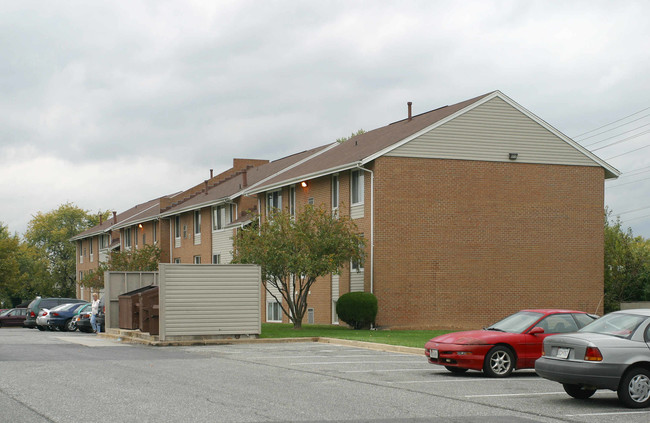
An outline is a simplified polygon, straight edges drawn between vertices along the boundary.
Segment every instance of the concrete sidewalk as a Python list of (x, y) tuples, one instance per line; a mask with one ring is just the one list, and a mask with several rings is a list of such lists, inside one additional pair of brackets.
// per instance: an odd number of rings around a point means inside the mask
[(288, 343), (316, 342), (369, 349), (379, 351), (404, 353), (418, 355), (424, 355), (424, 347), (418, 348), (342, 339), (321, 337), (281, 338), (260, 338), (248, 337), (216, 339), (209, 337), (205, 337), (195, 336), (185, 340), (163, 341), (159, 340), (158, 336), (152, 335), (135, 330), (115, 329), (109, 329), (108, 332), (98, 334), (98, 338), (111, 339), (120, 342), (141, 344), (153, 346), (182, 346), (205, 345), (253, 344)]

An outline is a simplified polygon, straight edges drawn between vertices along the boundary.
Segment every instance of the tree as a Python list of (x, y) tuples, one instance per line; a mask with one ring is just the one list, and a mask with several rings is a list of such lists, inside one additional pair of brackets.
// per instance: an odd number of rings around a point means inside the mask
[(625, 231), (619, 218), (611, 222), (611, 211), (606, 209), (604, 231), (605, 250), (604, 273), (604, 285), (605, 291), (604, 308), (605, 312), (618, 311), (621, 302), (630, 301), (645, 301), (650, 300), (650, 243), (642, 237), (635, 237), (630, 228)]
[(352, 134), (348, 137), (342, 137), (337, 139), (336, 142), (341, 143), (345, 142), (354, 137), (360, 135), (364, 134), (366, 131), (363, 129), (359, 129), (358, 131), (351, 133)]
[[(99, 223), (99, 215), (92, 214), (70, 203), (66, 203), (53, 210), (46, 213), (38, 212), (28, 224), (28, 228), (25, 234), (25, 239), (30, 246), (41, 251), (48, 264), (48, 269), (51, 279), (52, 294), (64, 296), (74, 296), (76, 291), (76, 249), (75, 244), (69, 241), (74, 235)], [(103, 212), (104, 217), (108, 217), (108, 212)]]
[(20, 281), (21, 277), (19, 257), (20, 241), (17, 235), (11, 236), (7, 227), (0, 223), (0, 303), (3, 305), (13, 303), (12, 299), (20, 289)]
[[(240, 231), (236, 244), (233, 262), (259, 264), (262, 269), (262, 276), (267, 293), (279, 302), (284, 313), (294, 325), (294, 329), (301, 329), (302, 320), (307, 310), (307, 299), (309, 291), (318, 278), (333, 273), (337, 273), (342, 266), (353, 260), (362, 260), (365, 242), (362, 236), (358, 234), (356, 225), (348, 218), (343, 216), (337, 217), (323, 207), (318, 208), (308, 205), (293, 218), (287, 211), (274, 210), (261, 225), (251, 225)], [(281, 298), (276, 297), (270, 287), (275, 288), (280, 294)]]
[(83, 286), (98, 290), (104, 287), (104, 272), (109, 271), (157, 271), (160, 262), (162, 251), (158, 246), (152, 245), (145, 245), (140, 248), (123, 251), (115, 251), (111, 252), (108, 262), (100, 264), (97, 270), (86, 274), (81, 282)]

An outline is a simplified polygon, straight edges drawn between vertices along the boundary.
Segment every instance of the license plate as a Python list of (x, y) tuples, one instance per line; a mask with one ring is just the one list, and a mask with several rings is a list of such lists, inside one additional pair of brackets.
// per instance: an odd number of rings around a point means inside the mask
[(569, 355), (570, 349), (571, 348), (558, 348), (557, 351), (556, 357), (558, 358), (567, 359)]
[(439, 355), (438, 354), (438, 350), (432, 349), (430, 351), (430, 357), (433, 358), (437, 359)]

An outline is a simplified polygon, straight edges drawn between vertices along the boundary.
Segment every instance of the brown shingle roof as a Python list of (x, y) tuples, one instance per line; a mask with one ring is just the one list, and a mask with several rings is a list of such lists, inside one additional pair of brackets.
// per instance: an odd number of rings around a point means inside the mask
[(489, 95), (493, 93), (489, 93), (449, 106), (445, 106), (419, 115), (413, 116), (411, 120), (405, 119), (354, 137), (308, 160), (303, 163), (276, 176), (251, 190), (251, 193), (260, 192), (280, 186), (286, 183), (290, 183), (300, 178), (306, 179), (313, 175), (326, 172), (330, 170), (335, 171), (348, 165), (351, 167), (365, 159), (446, 118)]

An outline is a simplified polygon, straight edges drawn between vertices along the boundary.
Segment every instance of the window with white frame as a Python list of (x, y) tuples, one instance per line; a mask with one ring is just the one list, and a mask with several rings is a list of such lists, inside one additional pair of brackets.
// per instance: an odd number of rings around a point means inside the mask
[(336, 211), (339, 207), (339, 176), (340, 175), (336, 174), (332, 176), (332, 200), (331, 198), (332, 204), (332, 209)]
[[(364, 271), (364, 261), (363, 259), (364, 253), (362, 250), (361, 255), (361, 260), (352, 260), (351, 263), (351, 271), (356, 272), (360, 272)], [(360, 235), (363, 237), (363, 234)]]
[(237, 205), (233, 203), (229, 205), (229, 209), (228, 223), (231, 223), (237, 219)]
[(135, 226), (133, 231), (135, 236), (134, 237), (136, 250), (138, 246), (138, 226)]
[(282, 322), (282, 310), (279, 302), (275, 301), (273, 298), (272, 301), (267, 302), (267, 322)]
[(282, 209), (282, 199), (281, 190), (277, 190), (275, 191), (267, 193), (267, 199), (266, 206), (267, 216), (274, 209)]
[(176, 239), (180, 239), (181, 234), (180, 219), (180, 215), (176, 215), (174, 218), (174, 234)]
[(232, 205), (224, 206), (226, 205), (217, 206), (212, 208), (213, 214), (213, 230), (220, 230), (224, 228), (232, 219), (232, 214), (233, 212)]
[(130, 227), (124, 229), (124, 242), (125, 248), (131, 248), (131, 241), (132, 243), (131, 236), (131, 229)]
[(181, 259), (179, 258), (174, 258), (174, 263), (179, 264), (181, 263)]
[(212, 257), (212, 264), (221, 264), (221, 255), (219, 254), (214, 254)]
[(93, 241), (92, 237), (89, 241), (89, 246), (90, 254), (92, 257), (94, 253), (93, 248)]
[(193, 258), (194, 264), (201, 264), (201, 256), (194, 256)]
[(289, 188), (289, 211), (291, 216), (295, 218), (296, 210), (296, 190), (295, 185), (291, 185)]
[(200, 210), (196, 210), (195, 212), (194, 210), (194, 234), (200, 234), (201, 232), (201, 214)]
[(363, 171), (359, 170), (353, 170), (351, 173), (351, 201), (352, 205), (357, 204), (363, 203), (364, 199), (364, 178)]
[(158, 223), (159, 222), (156, 221), (152, 222), (152, 240), (154, 244), (157, 242), (157, 231)]

